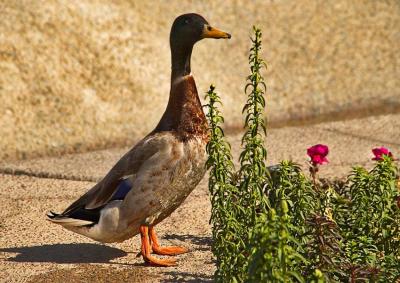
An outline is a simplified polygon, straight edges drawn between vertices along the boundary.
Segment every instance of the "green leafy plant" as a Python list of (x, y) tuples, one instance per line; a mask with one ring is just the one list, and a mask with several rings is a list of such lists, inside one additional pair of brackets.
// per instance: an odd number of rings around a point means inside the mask
[(229, 145), (224, 139), (224, 135), (221, 126), (223, 119), (217, 107), (221, 100), (214, 91), (215, 87), (211, 86), (206, 96), (210, 101), (206, 106), (210, 129), (210, 141), (207, 147), (208, 157), (207, 166), (211, 169), (209, 185), (212, 205), (211, 223), (213, 227), (213, 250), (217, 260), (216, 280), (222, 282), (233, 282), (246, 280), (248, 266), (248, 256), (250, 255), (249, 242), (252, 236), (253, 227), (258, 223), (258, 217), (267, 213), (267, 199), (264, 193), (264, 185), (268, 178), (268, 172), (265, 164), (267, 153), (264, 146), (265, 122), (263, 116), (265, 84), (260, 72), (265, 65), (259, 55), (261, 44), (261, 30), (254, 28), (255, 35), (252, 40), (253, 45), (250, 51), (249, 61), (251, 70), (245, 90), (248, 95), (248, 100), (242, 111), (246, 114), (245, 123), (246, 130), (242, 140), (244, 149), (240, 157), (241, 168), (237, 173), (234, 169)]
[(347, 193), (343, 196), (349, 199), (346, 211), (342, 212), (343, 216), (338, 215), (338, 222), (344, 238), (342, 243), (343, 249), (346, 253), (347, 264), (342, 269), (347, 269), (351, 279), (355, 281), (360, 278), (384, 282), (390, 282), (389, 279), (394, 281), (400, 278), (400, 240), (399, 236), (400, 222), (400, 212), (396, 201), (400, 194), (397, 185), (397, 178), (398, 170), (393, 160), (390, 156), (383, 156), (383, 158), (377, 162), (376, 166), (369, 172), (365, 169), (361, 167), (355, 167), (349, 177), (347, 183)]
[(245, 244), (242, 238), (243, 224), (240, 220), (241, 208), (238, 199), (241, 195), (238, 189), (235, 185), (234, 172), (234, 167), (229, 143), (224, 138), (224, 133), (221, 126), (224, 120), (216, 106), (220, 102), (220, 98), (215, 92), (215, 87), (211, 85), (206, 97), (210, 100), (206, 107), (208, 109), (207, 116), (210, 126), (210, 140), (207, 146), (207, 151), (209, 156), (206, 165), (210, 169), (209, 187), (212, 205), (211, 217), (210, 221), (213, 227), (213, 252), (216, 257), (217, 269), (215, 276), (217, 280), (222, 281), (230, 280), (235, 281), (238, 276), (236, 267), (242, 262), (245, 262), (243, 251)]
[(317, 173), (320, 165), (327, 163), (328, 146), (320, 144), (308, 148), (310, 177), (303, 173), (300, 166), (290, 161), (283, 161), (276, 165), (267, 167), (267, 151), (265, 147), (266, 127), (264, 116), (266, 86), (261, 71), (266, 65), (260, 56), (262, 32), (255, 27), (249, 59), (251, 73), (247, 78), (245, 92), (248, 98), (243, 109), (245, 130), (242, 140), (243, 149), (239, 157), (240, 168), (235, 171), (229, 143), (225, 139), (222, 127), (224, 119), (218, 108), (221, 101), (212, 85), (207, 93), (207, 116), (210, 127), (210, 140), (207, 146), (208, 157), (207, 166), (210, 170), (209, 187), (212, 207), (211, 216), (213, 243), (212, 250), (216, 259), (217, 268), (215, 278), (217, 282), (385, 282), (399, 282), (400, 276), (400, 192), (397, 167), (391, 151), (383, 147), (374, 149), (376, 164), (371, 171), (356, 166), (346, 181), (318, 180)]

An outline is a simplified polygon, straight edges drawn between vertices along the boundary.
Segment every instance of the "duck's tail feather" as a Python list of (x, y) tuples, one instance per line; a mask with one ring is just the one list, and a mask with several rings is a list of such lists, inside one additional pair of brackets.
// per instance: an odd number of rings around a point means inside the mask
[(93, 221), (84, 220), (80, 219), (73, 218), (66, 216), (61, 215), (63, 214), (58, 214), (51, 211), (47, 213), (48, 220), (52, 222), (66, 227), (70, 227), (89, 226), (95, 224)]

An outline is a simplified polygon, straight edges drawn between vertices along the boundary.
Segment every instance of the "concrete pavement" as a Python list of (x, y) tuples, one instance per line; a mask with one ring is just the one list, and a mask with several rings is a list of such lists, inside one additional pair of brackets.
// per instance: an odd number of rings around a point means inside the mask
[[(180, 208), (158, 226), (159, 235), (164, 245), (181, 245), (189, 247), (190, 252), (177, 257), (180, 263), (177, 267), (165, 268), (146, 267), (141, 258), (136, 257), (140, 247), (139, 237), (120, 243), (103, 245), (68, 231), (46, 221), (45, 213), (49, 210), (61, 211), (102, 177), (128, 148), (120, 148), (83, 153), (0, 164), (0, 282), (63, 282), (67, 280), (73, 282), (91, 281), (106, 282), (198, 282), (211, 281), (215, 269), (211, 251), (211, 229), (209, 225), (210, 208), (206, 177)], [(400, 115), (384, 115), (361, 119), (327, 123), (303, 127), (289, 127), (269, 130), (267, 140), (269, 163), (274, 164), (283, 159), (292, 159), (307, 168), (306, 148), (317, 143), (324, 143), (330, 147), (329, 164), (321, 167), (320, 177), (334, 178), (346, 176), (353, 165), (373, 166), (371, 147), (386, 146), (392, 151), (395, 157), (400, 156)], [(241, 133), (228, 134), (236, 158), (239, 154)]]

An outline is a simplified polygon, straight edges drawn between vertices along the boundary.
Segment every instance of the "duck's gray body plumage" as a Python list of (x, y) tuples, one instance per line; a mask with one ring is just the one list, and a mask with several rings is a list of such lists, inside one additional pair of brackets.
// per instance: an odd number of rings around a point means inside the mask
[(79, 233), (101, 242), (119, 242), (131, 238), (139, 232), (139, 226), (145, 224), (154, 225), (160, 222), (168, 216), (181, 204), (200, 181), (204, 175), (206, 157), (204, 140), (198, 137), (182, 142), (173, 134), (166, 132), (148, 136), (131, 151), (157, 148), (157, 152), (145, 161), (137, 172), (123, 177), (130, 180), (132, 184), (132, 188), (123, 200), (115, 200), (108, 203), (102, 210), (98, 224), (79, 226), (64, 226), (70, 230)]

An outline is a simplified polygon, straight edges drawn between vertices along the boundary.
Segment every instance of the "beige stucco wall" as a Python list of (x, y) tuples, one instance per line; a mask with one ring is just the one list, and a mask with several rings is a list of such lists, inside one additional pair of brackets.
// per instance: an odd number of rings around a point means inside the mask
[(129, 144), (152, 129), (162, 113), (168, 98), (170, 71), (170, 56), (168, 42), (170, 26), (176, 16), (185, 12), (198, 12), (207, 18), (211, 24), (232, 33), (231, 41), (204, 40), (195, 47), (191, 66), (202, 98), (210, 83), (215, 83), (224, 103), (224, 112), (228, 126), (237, 126), (241, 124), (244, 78), (248, 74), (247, 57), (251, 27), (255, 24), (262, 28), (264, 40), (264, 56), (269, 66), (266, 78), (268, 85), (269, 117), (272, 122), (291, 120), (337, 112), (361, 109), (400, 109), (400, 1), (349, 0), (321, 1), (314, 0), (234, 1), (100, 1), (63, 0), (55, 1), (1, 0), (0, 8), (0, 159), (11, 159), (97, 148), (118, 144)]

